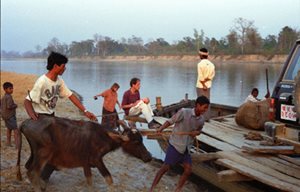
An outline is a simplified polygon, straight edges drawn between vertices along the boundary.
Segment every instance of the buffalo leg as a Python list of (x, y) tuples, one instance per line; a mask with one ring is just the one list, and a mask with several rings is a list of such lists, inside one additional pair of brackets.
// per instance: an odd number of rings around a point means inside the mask
[(113, 183), (113, 180), (110, 173), (103, 162), (102, 160), (103, 159), (99, 160), (97, 165), (96, 165), (98, 169), (101, 174), (105, 179), (107, 184), (110, 185)]
[(89, 191), (93, 191), (92, 184), (92, 177), (91, 168), (87, 166), (84, 166), (84, 174), (86, 178)]
[(40, 176), (44, 181), (48, 181), (51, 175), (55, 169), (56, 168), (52, 165), (48, 164), (46, 164), (42, 171)]

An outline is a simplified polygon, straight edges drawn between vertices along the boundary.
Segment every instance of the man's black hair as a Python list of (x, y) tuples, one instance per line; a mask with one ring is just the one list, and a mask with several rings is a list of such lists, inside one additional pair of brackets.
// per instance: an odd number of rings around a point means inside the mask
[(139, 80), (140, 82), (140, 79), (135, 77), (131, 79), (130, 83), (130, 87), (132, 87), (132, 85), (135, 85)]
[(201, 104), (199, 105), (208, 104), (209, 106), (210, 102), (209, 99), (205, 96), (199, 96), (196, 100), (196, 104)]
[(198, 50), (205, 53), (208, 53), (208, 50), (206, 48), (202, 48)]
[(256, 90), (257, 94), (259, 92), (257, 88), (253, 88), (251, 92), (252, 95)]
[(11, 82), (5, 82), (3, 85), (3, 89), (6, 89), (14, 86), (13, 85)]
[[(199, 52), (207, 53), (208, 54), (208, 50), (206, 48), (202, 48), (198, 50), (200, 51)], [(207, 59), (208, 57), (208, 55), (201, 54), (200, 53), (200, 57), (203, 59)]]
[(51, 52), (49, 56), (48, 55), (47, 64), (47, 70), (51, 70), (54, 66), (56, 63), (59, 66), (63, 64), (66, 64), (68, 62), (68, 58), (66, 56), (56, 52)]

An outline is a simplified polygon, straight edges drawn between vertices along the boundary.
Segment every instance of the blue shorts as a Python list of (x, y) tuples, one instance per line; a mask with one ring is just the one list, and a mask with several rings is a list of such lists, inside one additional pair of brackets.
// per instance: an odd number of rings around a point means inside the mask
[(166, 156), (164, 162), (166, 164), (171, 166), (180, 163), (186, 163), (191, 165), (192, 163), (191, 157), (187, 150), (186, 150), (184, 154), (179, 153), (175, 148), (175, 147), (170, 144), (169, 145), (166, 154)]
[(3, 120), (5, 121), (5, 123), (6, 127), (11, 130), (17, 129), (17, 123), (16, 116), (14, 115), (8, 119)]

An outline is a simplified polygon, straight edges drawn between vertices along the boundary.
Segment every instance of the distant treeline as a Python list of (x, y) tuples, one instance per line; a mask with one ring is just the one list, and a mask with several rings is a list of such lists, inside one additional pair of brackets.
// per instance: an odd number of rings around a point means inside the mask
[(164, 38), (159, 38), (151, 40), (147, 43), (144, 43), (143, 39), (139, 37), (133, 36), (129, 38), (122, 38), (119, 40), (115, 40), (109, 37), (95, 34), (92, 39), (89, 39), (81, 41), (74, 41), (70, 44), (61, 43), (56, 37), (50, 40), (47, 47), (43, 48), (39, 45), (35, 46), (36, 51), (29, 51), (22, 53), (1, 50), (1, 57), (11, 58), (22, 57), (45, 57), (52, 51), (60, 52), (70, 57), (93, 56), (98, 56), (102, 57), (120, 55), (128, 56), (133, 55), (152, 55), (156, 56), (161, 55), (188, 55), (195, 54), (199, 48), (204, 47), (209, 49), (210, 54), (219, 55), (234, 55), (257, 54), (269, 55), (282, 54), (287, 54), (297, 39), (300, 39), (300, 31), (287, 26), (282, 28), (278, 35), (269, 35), (264, 38), (262, 38), (254, 24), (254, 22), (241, 18), (237, 18), (234, 22), (234, 26), (230, 29), (228, 34), (220, 39), (206, 37), (203, 30), (194, 29), (192, 37), (188, 36), (172, 43), (167, 42)]

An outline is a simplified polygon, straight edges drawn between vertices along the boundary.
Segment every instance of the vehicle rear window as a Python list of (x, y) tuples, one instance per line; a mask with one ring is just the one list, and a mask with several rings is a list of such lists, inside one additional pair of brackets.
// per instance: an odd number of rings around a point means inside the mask
[(300, 48), (299, 43), (294, 53), (292, 56), (290, 63), (288, 67), (288, 69), (285, 74), (284, 77), (285, 80), (294, 80), (294, 79), (297, 74), (297, 73), (300, 69)]

